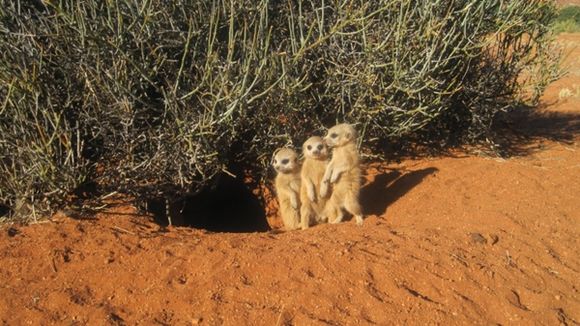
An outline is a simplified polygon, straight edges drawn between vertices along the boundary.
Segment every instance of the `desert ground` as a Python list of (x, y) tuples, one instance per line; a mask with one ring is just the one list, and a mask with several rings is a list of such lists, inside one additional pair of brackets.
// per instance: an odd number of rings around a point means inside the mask
[[(129, 205), (120, 203), (92, 217), (75, 218), (61, 212), (44, 221), (30, 225), (8, 224), (0, 226), (0, 321), (6, 325), (88, 324), (93, 325), (399, 325), (458, 324), (579, 325), (580, 317), (580, 34), (562, 34), (557, 40), (567, 55), (568, 75), (550, 85), (538, 109), (513, 116), (504, 127), (516, 137), (504, 145), (505, 156), (471, 148), (433, 157), (409, 158), (381, 163), (365, 162), (365, 184), (360, 198), (367, 218), (361, 228), (351, 221), (337, 225), (319, 225), (304, 231), (214, 232), (187, 227), (164, 227)], [(277, 217), (268, 215), (271, 224)]]

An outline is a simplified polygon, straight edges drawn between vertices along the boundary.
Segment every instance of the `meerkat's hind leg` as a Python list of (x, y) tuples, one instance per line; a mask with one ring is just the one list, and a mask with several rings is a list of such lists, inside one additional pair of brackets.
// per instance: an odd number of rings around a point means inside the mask
[(363, 216), (361, 215), (356, 215), (354, 216), (356, 224), (360, 226), (362, 226), (364, 222), (363, 221)]
[(343, 218), (343, 214), (342, 209), (340, 203), (336, 202), (335, 198), (331, 198), (331, 200), (327, 205), (324, 211), (324, 216), (328, 221), (328, 223), (332, 224), (336, 224), (342, 222)]
[(286, 231), (291, 231), (296, 230), (300, 228), (300, 223), (299, 216), (290, 216), (285, 218), (284, 220), (284, 224)]
[(334, 219), (329, 221), (329, 223), (334, 224), (336, 224), (341, 223), (344, 217), (344, 214), (341, 207), (337, 207), (335, 210)]
[(300, 210), (300, 226), (302, 230), (309, 228), (310, 224), (311, 213), (311, 209), (307, 206), (309, 205), (303, 205)]
[(363, 223), (363, 216), (361, 208), (359, 203), (356, 197), (349, 197), (351, 196), (347, 197), (344, 203), (344, 207), (348, 212), (352, 214), (355, 220), (357, 225), (362, 225)]

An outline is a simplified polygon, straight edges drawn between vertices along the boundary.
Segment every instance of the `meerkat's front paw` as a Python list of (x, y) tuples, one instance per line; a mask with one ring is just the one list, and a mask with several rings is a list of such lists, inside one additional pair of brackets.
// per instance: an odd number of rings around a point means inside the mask
[(334, 173), (331, 175), (330, 182), (331, 183), (336, 183), (338, 181), (340, 174), (338, 173)]
[(308, 197), (311, 202), (316, 203), (316, 196), (314, 191), (309, 191), (308, 193)]
[(328, 194), (329, 187), (329, 183), (327, 180), (323, 180), (320, 187), (320, 196), (321, 198), (325, 198)]
[(298, 201), (296, 199), (292, 198), (291, 201), (291, 206), (294, 210), (298, 210), (299, 208)]
[(363, 217), (361, 216), (355, 216), (355, 220), (357, 225), (362, 226), (363, 224)]

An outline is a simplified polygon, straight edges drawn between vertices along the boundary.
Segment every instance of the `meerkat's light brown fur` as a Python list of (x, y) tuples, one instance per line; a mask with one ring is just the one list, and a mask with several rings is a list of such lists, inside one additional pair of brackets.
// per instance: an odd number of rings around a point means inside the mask
[(355, 142), (357, 137), (355, 129), (350, 124), (339, 124), (329, 129), (324, 139), (328, 147), (332, 149), (332, 157), (325, 171), (321, 185), (320, 195), (324, 199), (332, 186), (332, 193), (328, 201), (324, 210), (323, 216), (328, 219), (330, 223), (340, 223), (343, 218), (342, 208), (353, 215), (357, 224), (362, 226), (363, 222), (363, 216), (359, 201), (360, 185), (360, 171), (358, 150)]
[(320, 190), (320, 185), (328, 163), (328, 149), (321, 137), (314, 136), (309, 138), (303, 145), (303, 151), (304, 159), (301, 171), (301, 182), (300, 195), (301, 207), (300, 211), (301, 225), (302, 229), (308, 228), (313, 220), (317, 225), (326, 221), (321, 219), (326, 199), (319, 196)]
[(280, 148), (274, 152), (272, 164), (277, 172), (275, 183), (276, 192), (279, 205), (279, 210), (285, 229), (290, 230), (298, 229), (300, 225), (300, 198), (299, 194), (300, 190), (300, 163), (297, 155), (295, 151), (289, 148)]

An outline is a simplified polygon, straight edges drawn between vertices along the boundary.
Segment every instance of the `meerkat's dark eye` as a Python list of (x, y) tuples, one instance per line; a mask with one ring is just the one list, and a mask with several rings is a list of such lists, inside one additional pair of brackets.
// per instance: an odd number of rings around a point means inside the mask
[(308, 150), (311, 150), (312, 148), (311, 144), (310, 146), (309, 144), (307, 147)]
[(284, 165), (285, 165), (289, 163), (289, 159), (284, 159), (280, 162)]
[(323, 145), (321, 144), (320, 143), (317, 147), (318, 150), (322, 150), (323, 149)]
[(338, 134), (337, 133), (333, 133), (329, 136), (332, 138), (337, 138), (338, 136)]

